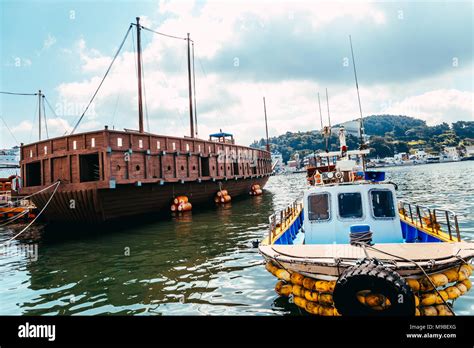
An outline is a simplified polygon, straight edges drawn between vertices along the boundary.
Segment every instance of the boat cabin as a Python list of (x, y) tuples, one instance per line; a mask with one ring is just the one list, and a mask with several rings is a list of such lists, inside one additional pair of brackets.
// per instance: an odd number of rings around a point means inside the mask
[(377, 243), (402, 243), (403, 239), (397, 205), (394, 184), (380, 183), (374, 184), (368, 183), (364, 184), (330, 185), (316, 186), (306, 191), (304, 195), (304, 244), (349, 244), (351, 229), (358, 225), (368, 225), (372, 234), (372, 242)]
[(235, 140), (234, 142), (233, 134), (222, 132), (222, 129), (220, 132), (212, 134), (209, 135), (209, 141), (217, 142), (221, 143), (234, 144)]

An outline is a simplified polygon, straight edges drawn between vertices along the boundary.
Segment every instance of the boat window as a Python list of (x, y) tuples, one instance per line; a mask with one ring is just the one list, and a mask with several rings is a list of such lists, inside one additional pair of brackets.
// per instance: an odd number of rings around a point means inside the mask
[(92, 154), (88, 154), (80, 155), (79, 159), (80, 171), (80, 182), (100, 181), (99, 164), (99, 156), (97, 152)]
[(329, 194), (325, 193), (323, 194), (313, 194), (308, 197), (308, 205), (309, 209), (308, 212), (309, 220), (315, 220), (319, 221), (324, 220), (330, 220), (329, 203)]
[(370, 190), (372, 206), (373, 216), (377, 218), (395, 218), (395, 209), (393, 201), (393, 196), (391, 191), (387, 190)]
[(338, 195), (339, 215), (342, 218), (360, 218), (363, 216), (361, 194), (357, 192), (353, 193), (342, 193)]
[(40, 186), (41, 184), (41, 165), (39, 161), (38, 162), (34, 162), (26, 164), (26, 185), (27, 187), (36, 186)]

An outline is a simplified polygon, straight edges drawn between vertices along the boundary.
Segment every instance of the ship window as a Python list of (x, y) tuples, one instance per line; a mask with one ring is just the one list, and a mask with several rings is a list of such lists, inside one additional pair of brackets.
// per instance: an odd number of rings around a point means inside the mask
[(46, 156), (47, 152), (47, 146), (44, 146), (44, 153)]
[(33, 156), (33, 153), (31, 149), (30, 151), (30, 158), (34, 157)]
[(189, 144), (186, 144), (186, 151), (189, 151), (190, 147), (189, 148)]
[(173, 150), (176, 150), (176, 144), (173, 142), (172, 144)]
[(198, 152), (201, 152), (201, 145), (198, 145)]
[(238, 162), (235, 162), (233, 163), (234, 175), (239, 175), (239, 166)]
[(41, 165), (39, 161), (38, 162), (34, 162), (32, 163), (26, 164), (26, 186), (28, 187), (33, 186), (37, 186), (41, 185)]
[(387, 190), (371, 190), (370, 192), (371, 196), (371, 200), (373, 213), (373, 216), (377, 218), (395, 218), (395, 208), (393, 202), (393, 196), (391, 191)]
[(139, 139), (139, 148), (143, 148), (143, 140), (141, 139)]
[(92, 154), (80, 155), (80, 182), (100, 181), (99, 166), (99, 157), (97, 153)]
[(356, 218), (360, 218), (363, 216), (361, 194), (357, 192), (353, 193), (342, 193), (338, 195), (339, 215), (342, 218), (349, 218), (347, 219)]
[(117, 138), (117, 146), (120, 147), (122, 146), (122, 138)]
[(76, 150), (77, 148), (77, 142), (75, 139), (73, 142), (73, 150)]
[(329, 201), (329, 194), (325, 193), (323, 194), (313, 194), (308, 197), (308, 205), (309, 209), (308, 212), (309, 220), (313, 221), (330, 220)]
[(160, 141), (157, 141), (157, 149), (160, 149)]

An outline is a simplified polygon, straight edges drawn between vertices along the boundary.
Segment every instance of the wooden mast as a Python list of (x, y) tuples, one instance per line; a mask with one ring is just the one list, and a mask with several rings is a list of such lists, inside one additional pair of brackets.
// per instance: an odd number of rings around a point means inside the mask
[(41, 141), (42, 136), (41, 131), (41, 119), (42, 115), (41, 113), (42, 93), (40, 89), (38, 92), (38, 128), (39, 140)]
[(190, 123), (190, 137), (194, 139), (194, 128), (193, 111), (192, 90), (191, 66), (190, 44), (190, 35), (191, 34), (187, 33), (187, 49), (188, 71), (188, 77), (189, 97), (189, 101)]
[(193, 89), (194, 109), (194, 114), (195, 130), (195, 134), (197, 138), (198, 136), (198, 128), (197, 115), (196, 98), (196, 94), (195, 77), (195, 73), (194, 54), (194, 41), (192, 44), (192, 62), (193, 82)]
[(139, 123), (139, 132), (142, 133), (144, 132), (143, 125), (143, 117), (142, 94), (142, 77), (141, 54), (141, 28), (139, 22), (140, 18), (136, 16), (137, 38), (137, 56), (138, 78), (138, 101)]
[(263, 97), (264, 110), (265, 118), (266, 136), (266, 149), (269, 153), (270, 152), (270, 148), (268, 132), (268, 128), (267, 117), (266, 108), (265, 97)]

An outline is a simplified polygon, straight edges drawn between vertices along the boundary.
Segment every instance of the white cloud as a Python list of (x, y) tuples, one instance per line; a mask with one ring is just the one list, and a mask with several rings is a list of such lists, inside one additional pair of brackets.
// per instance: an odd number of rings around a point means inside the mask
[(55, 37), (50, 34), (48, 34), (47, 38), (44, 40), (42, 49), (43, 51), (48, 49), (53, 46), (56, 42), (57, 41)]
[(382, 112), (393, 114), (400, 114), (409, 115), (426, 120), (429, 125), (434, 125), (444, 122), (451, 123), (460, 120), (474, 120), (473, 110), (474, 110), (474, 92), (461, 91), (454, 89), (439, 89), (437, 90), (429, 91), (419, 95), (411, 96), (387, 106)]
[[(320, 6), (313, 2), (271, 2), (263, 1), (244, 3), (240, 2), (212, 1), (198, 5), (189, 1), (162, 1), (157, 12), (161, 19), (142, 18), (141, 23), (155, 30), (183, 37), (190, 31), (196, 43), (196, 92), (200, 136), (206, 138), (208, 134), (221, 128), (235, 134), (238, 143), (247, 144), (265, 135), (262, 96), (266, 96), (270, 135), (274, 136), (289, 131), (320, 129), (320, 121), (317, 100), (317, 91), (321, 93), (323, 116), (327, 124), (327, 111), (323, 85), (315, 79), (301, 80), (288, 80), (260, 83), (256, 81), (241, 82), (237, 69), (234, 76), (211, 73), (204, 77), (199, 62), (206, 57), (212, 57), (220, 49), (231, 42), (240, 40), (242, 33), (267, 25), (268, 21), (279, 18), (294, 22), (293, 30), (299, 31), (303, 22), (310, 23), (313, 30), (321, 30), (337, 19), (349, 17), (363, 24), (369, 20), (374, 27), (386, 24), (384, 13), (371, 3), (326, 3)], [(188, 134), (188, 106), (186, 60), (186, 42), (142, 32), (152, 40), (143, 49), (147, 104), (151, 132), (178, 135)], [(367, 88), (362, 82), (360, 91), (364, 115), (386, 113), (405, 114), (425, 119), (430, 124), (461, 119), (472, 119), (473, 93), (456, 88), (456, 83), (450, 88), (442, 89), (438, 86), (447, 86), (446, 81), (453, 81), (454, 71), (432, 79), (419, 80), (395, 85), (374, 84)], [(137, 129), (137, 88), (135, 54), (125, 50), (118, 58), (79, 130), (101, 128), (106, 124), (117, 129), (126, 128)], [(57, 113), (63, 117), (77, 116), (70, 119), (68, 125), (81, 114), (101, 80), (112, 58), (93, 48), (88, 47), (85, 40), (81, 38), (75, 47), (81, 61), (81, 70), (88, 75), (84, 80), (64, 83), (57, 87), (62, 105), (72, 105), (72, 112)], [(357, 96), (352, 79), (343, 84), (329, 86), (330, 107), (332, 125), (358, 117), (358, 105)], [(465, 74), (456, 75), (456, 81), (465, 80)], [(153, 22), (160, 23), (159, 27), (153, 27)]]

